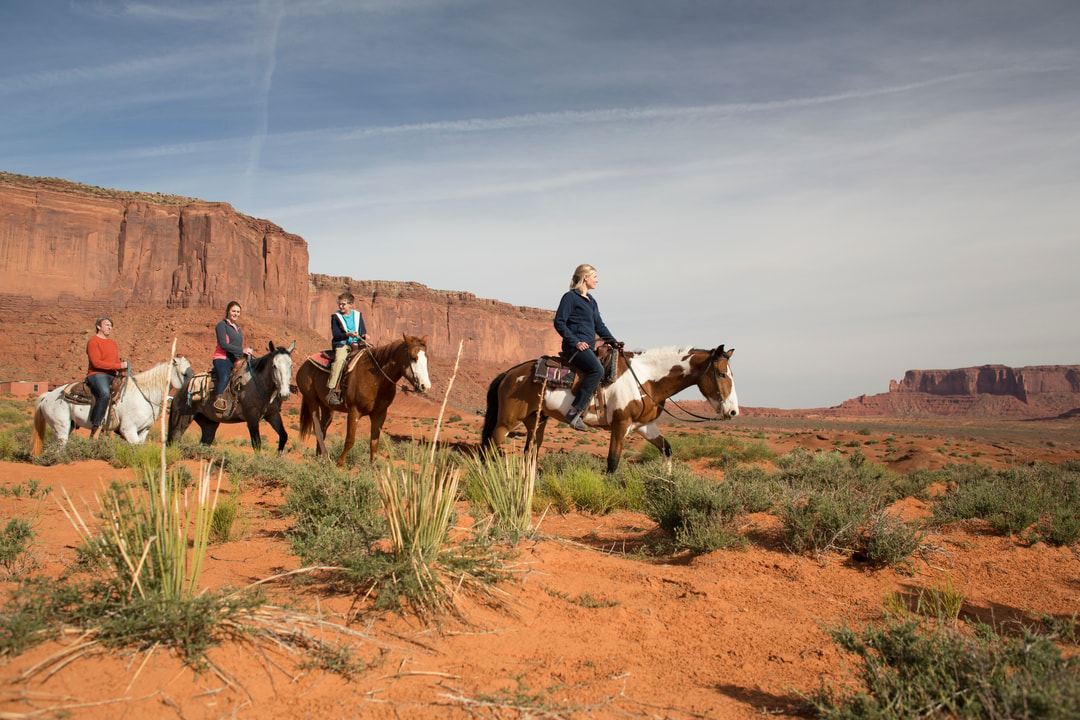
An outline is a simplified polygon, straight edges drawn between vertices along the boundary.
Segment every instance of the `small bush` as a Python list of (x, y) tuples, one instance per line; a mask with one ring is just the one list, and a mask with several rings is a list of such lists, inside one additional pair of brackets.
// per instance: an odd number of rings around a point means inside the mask
[(851, 488), (809, 490), (785, 502), (780, 512), (785, 535), (785, 544), (792, 552), (799, 553), (807, 552), (818, 553), (855, 549), (864, 524), (874, 509), (868, 499)]
[(5, 577), (18, 577), (22, 575), (35, 564), (29, 553), (34, 536), (33, 528), (29, 522), (20, 518), (10, 518), (0, 534), (0, 566), (4, 571)]
[(863, 527), (856, 543), (854, 558), (872, 565), (902, 567), (909, 563), (909, 559), (920, 547), (926, 535), (916, 526), (903, 522), (898, 516), (883, 510), (871, 516), (869, 520)]
[(857, 674), (863, 688), (849, 691), (840, 684), (824, 685), (806, 700), (818, 716), (830, 720), (936, 718), (954, 718), (960, 720), (991, 718), (1068, 718), (1080, 717), (1080, 660), (1075, 656), (1065, 658), (1053, 640), (1024, 631), (1019, 638), (998, 637), (988, 626), (980, 626), (974, 637), (940, 622), (924, 626), (915, 618), (893, 620), (878, 628), (871, 627), (858, 631), (845, 627), (828, 630), (834, 641), (844, 650), (856, 656), (861, 664)]
[(738, 532), (734, 522), (746, 509), (737, 487), (730, 483), (718, 483), (696, 475), (680, 464), (674, 464), (670, 472), (665, 474), (657, 472), (645, 481), (645, 498), (646, 512), (662, 529), (673, 537), (675, 546), (696, 553), (708, 553), (719, 549), (744, 546), (747, 542)]

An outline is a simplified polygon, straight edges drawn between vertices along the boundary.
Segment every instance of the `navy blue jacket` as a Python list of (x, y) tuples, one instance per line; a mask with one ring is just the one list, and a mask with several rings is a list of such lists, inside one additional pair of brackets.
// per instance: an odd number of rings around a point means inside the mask
[(575, 290), (570, 290), (563, 295), (554, 318), (554, 327), (563, 339), (562, 351), (566, 357), (576, 352), (576, 343), (584, 341), (592, 347), (598, 334), (606, 342), (616, 342), (614, 337), (601, 318), (595, 298), (584, 296)]

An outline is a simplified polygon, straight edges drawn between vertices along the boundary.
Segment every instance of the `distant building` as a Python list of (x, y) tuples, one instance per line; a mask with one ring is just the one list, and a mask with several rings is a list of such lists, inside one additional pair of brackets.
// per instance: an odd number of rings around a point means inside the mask
[(41, 395), (50, 389), (50, 384), (45, 381), (2, 381), (0, 384), (0, 394), (8, 393), (17, 396), (27, 396), (31, 394)]

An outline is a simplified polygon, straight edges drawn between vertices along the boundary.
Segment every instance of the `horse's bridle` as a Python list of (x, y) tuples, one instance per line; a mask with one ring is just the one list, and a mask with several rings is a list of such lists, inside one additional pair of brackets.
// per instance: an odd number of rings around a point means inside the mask
[[(667, 399), (682, 411), (697, 419), (693, 421), (683, 418), (679, 418), (666, 409), (665, 404), (656, 401), (642, 384), (633, 369), (629, 358), (622, 348), (618, 348), (618, 353), (624, 357), (627, 367), (642, 393), (652, 401), (660, 410), (673, 418), (687, 422), (699, 422), (714, 421), (718, 418), (699, 415), (685, 408), (672, 398)], [(719, 393), (721, 379), (727, 377), (727, 373), (720, 372), (716, 367), (716, 358), (722, 345), (709, 351), (707, 362), (713, 372), (713, 376)]]
[[(426, 345), (419, 343), (409, 343), (405, 345), (410, 361), (406, 363), (402, 375), (412, 383), (414, 391), (422, 392), (415, 374), (412, 370), (412, 349), (419, 348), (426, 350)], [(392, 384), (397, 382), (392, 380), (385, 371), (372, 351), (375, 347), (366, 343), (366, 348), (373, 363), (386, 380)]]

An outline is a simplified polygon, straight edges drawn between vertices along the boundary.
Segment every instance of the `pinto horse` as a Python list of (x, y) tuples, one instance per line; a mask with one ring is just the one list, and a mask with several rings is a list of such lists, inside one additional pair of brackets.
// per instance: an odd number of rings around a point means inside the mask
[(201, 444), (211, 445), (220, 424), (246, 422), (252, 447), (256, 452), (261, 450), (260, 420), (265, 419), (278, 436), (278, 453), (284, 450), (288, 437), (280, 415), (281, 403), (291, 395), (292, 353), (295, 346), (295, 340), (289, 347), (277, 346), (272, 342), (268, 343), (269, 352), (258, 359), (246, 361), (240, 381), (238, 396), (223, 414), (213, 406), (213, 398), (204, 396), (192, 399), (193, 384), (199, 382), (212, 388), (212, 379), (203, 375), (187, 381), (170, 408), (168, 440), (170, 444), (179, 441), (193, 420), (201, 427)]
[[(617, 468), (629, 433), (634, 430), (659, 449), (665, 457), (671, 457), (672, 449), (655, 424), (667, 399), (695, 384), (721, 419), (730, 419), (738, 414), (739, 408), (729, 361), (734, 351), (720, 346), (712, 350), (692, 349), (653, 349), (640, 354), (620, 352), (616, 379), (608, 386), (599, 388), (582, 416), (587, 425), (611, 430), (606, 469), (613, 473)], [(524, 422), (527, 431), (525, 452), (534, 441), (537, 452), (543, 441), (545, 425), (549, 416), (562, 420), (570, 408), (579, 380), (570, 388), (547, 387), (541, 399), (542, 382), (533, 378), (534, 360), (518, 365), (497, 376), (489, 386), (485, 421), (482, 433), (481, 448), (497, 448), (518, 424)]]
[[(334, 411), (347, 413), (346, 443), (336, 462), (339, 467), (344, 466), (346, 456), (354, 444), (358, 420), (365, 415), (370, 416), (370, 439), (369, 460), (373, 462), (378, 451), (379, 439), (388, 409), (396, 394), (396, 383), (404, 376), (417, 392), (426, 392), (431, 386), (427, 368), (426, 337), (417, 337), (403, 334), (403, 339), (387, 344), (366, 349), (344, 379), (341, 402), (332, 406), (327, 403), (329, 372), (310, 358), (301, 365), (296, 375), (296, 382), (302, 397), (300, 417), (300, 433), (303, 440), (314, 430), (318, 441), (318, 455), (327, 455), (324, 439)], [(318, 425), (313, 421), (318, 412)]]
[[(192, 376), (191, 364), (184, 356), (178, 356), (141, 373), (128, 376), (120, 397), (108, 412), (101, 429), (115, 431), (132, 444), (140, 444), (144, 442), (165, 401), (169, 388), (180, 389)], [(46, 423), (51, 427), (60, 446), (64, 446), (73, 427), (89, 428), (92, 405), (73, 402), (65, 398), (65, 392), (74, 384), (68, 384), (42, 394), (36, 405), (33, 418), (34, 427), (31, 444), (31, 454), (37, 456), (43, 452)]]

